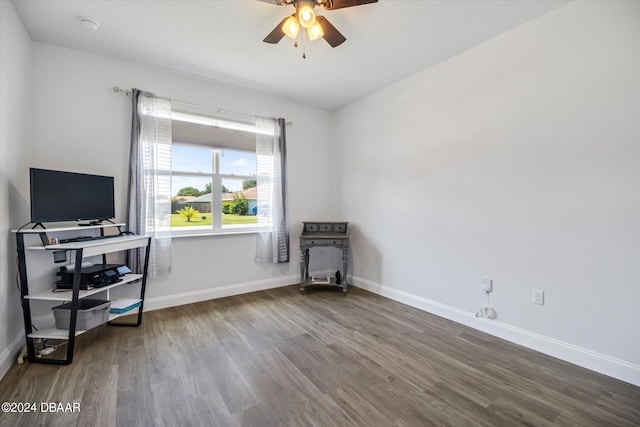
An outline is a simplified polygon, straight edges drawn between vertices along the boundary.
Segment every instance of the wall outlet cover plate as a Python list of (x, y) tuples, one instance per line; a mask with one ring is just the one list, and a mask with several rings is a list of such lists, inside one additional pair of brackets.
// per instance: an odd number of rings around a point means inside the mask
[(482, 290), (485, 292), (492, 292), (492, 286), (493, 282), (491, 278), (483, 277), (482, 280)]
[(544, 292), (545, 291), (541, 290), (534, 289), (532, 293), (532, 303), (540, 305), (544, 305)]

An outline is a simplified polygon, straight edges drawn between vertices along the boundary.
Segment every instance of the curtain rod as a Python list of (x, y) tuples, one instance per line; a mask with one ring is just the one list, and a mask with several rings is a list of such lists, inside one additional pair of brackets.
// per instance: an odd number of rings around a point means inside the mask
[(128, 89), (130, 90), (123, 89), (117, 86), (113, 86), (113, 91), (117, 93), (123, 93), (127, 96), (129, 96), (132, 92), (132, 90)]
[[(211, 108), (213, 110), (216, 110), (217, 113), (228, 113), (246, 117), (256, 118), (277, 119), (273, 117), (259, 116), (227, 110), (216, 108)], [(122, 93), (126, 96), (132, 95), (132, 89), (123, 89), (118, 86), (113, 86), (113, 91), (117, 93)], [(195, 104), (177, 100), (173, 100), (171, 101), (185, 105), (201, 108), (210, 108), (205, 106)], [(286, 124), (288, 126), (292, 126), (294, 122), (287, 121)]]

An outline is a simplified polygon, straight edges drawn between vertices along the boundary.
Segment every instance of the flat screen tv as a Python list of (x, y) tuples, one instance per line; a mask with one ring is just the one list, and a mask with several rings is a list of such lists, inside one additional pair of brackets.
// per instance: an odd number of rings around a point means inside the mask
[(115, 217), (114, 198), (114, 177), (94, 175), (80, 173), (30, 168), (30, 177), (31, 222), (35, 223), (89, 220), (93, 223), (98, 223)]

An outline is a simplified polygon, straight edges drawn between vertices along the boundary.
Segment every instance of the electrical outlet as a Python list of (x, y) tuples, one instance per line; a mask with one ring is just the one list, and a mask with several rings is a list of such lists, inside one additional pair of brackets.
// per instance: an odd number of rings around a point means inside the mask
[(492, 280), (491, 278), (483, 277), (482, 280), (482, 290), (485, 292), (492, 292)]
[(540, 305), (544, 305), (544, 291), (542, 290), (534, 289), (532, 292), (532, 303)]

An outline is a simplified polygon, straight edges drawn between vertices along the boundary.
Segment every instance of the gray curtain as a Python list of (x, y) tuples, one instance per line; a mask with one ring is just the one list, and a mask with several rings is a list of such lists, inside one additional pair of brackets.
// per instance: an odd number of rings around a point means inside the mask
[[(138, 152), (140, 128), (140, 122), (137, 110), (138, 101), (141, 91), (134, 88), (132, 91), (132, 121), (130, 139), (130, 157), (128, 183), (127, 216), (127, 226), (128, 230), (134, 233), (139, 234), (141, 227), (138, 222), (138, 218), (135, 212), (139, 203), (138, 202), (137, 186), (138, 178)], [(128, 251), (127, 258), (127, 264), (134, 274), (142, 274), (143, 270), (143, 266), (142, 262), (146, 249), (141, 248)]]
[(265, 263), (288, 263), (290, 259), (287, 188), (286, 147), (286, 140), (285, 129), (286, 123), (284, 119), (274, 119), (256, 118), (256, 147), (257, 169), (258, 207), (258, 226), (260, 230), (257, 239), (256, 262)]
[[(129, 176), (128, 229), (136, 234), (152, 236), (148, 275), (155, 277), (168, 274), (171, 266), (171, 230), (170, 226), (171, 202), (171, 101), (133, 88), (132, 121)], [(142, 259), (136, 252), (130, 252), (129, 267), (135, 272), (142, 272)]]
[(284, 263), (288, 263), (290, 260), (290, 239), (288, 215), (289, 215), (288, 192), (287, 154), (286, 145), (286, 122), (284, 118), (278, 118), (277, 121), (280, 132), (279, 144), (279, 148), (281, 160), (281, 178), (283, 206), (283, 236), (279, 245), (279, 262)]
[(280, 129), (280, 163), (282, 164), (282, 168), (280, 172), (282, 176), (280, 180), (282, 183), (282, 198), (284, 221), (284, 234), (282, 242), (279, 246), (282, 250), (283, 254), (282, 261), (278, 262), (289, 262), (290, 249), (289, 248), (289, 199), (287, 191), (289, 187), (289, 180), (287, 172), (287, 139), (286, 132), (287, 122), (282, 118), (278, 118), (278, 126)]

